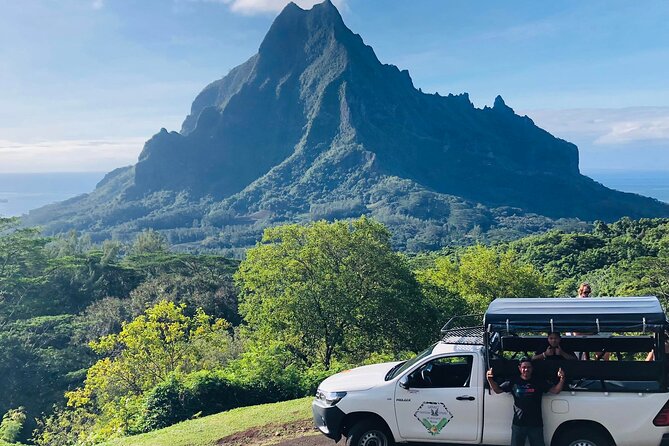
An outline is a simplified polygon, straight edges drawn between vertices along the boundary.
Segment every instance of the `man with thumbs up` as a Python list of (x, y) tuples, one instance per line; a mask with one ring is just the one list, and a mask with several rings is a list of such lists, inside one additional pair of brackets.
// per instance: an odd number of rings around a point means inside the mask
[(561, 392), (565, 381), (565, 373), (561, 367), (557, 373), (559, 382), (551, 387), (549, 383), (544, 380), (538, 379), (532, 377), (533, 368), (531, 360), (524, 356), (519, 362), (518, 368), (521, 375), (499, 385), (494, 380), (494, 374), (492, 368), (487, 371), (486, 378), (492, 390), (497, 394), (504, 392), (511, 392), (514, 400), (514, 415), (512, 425), (512, 433), (511, 446), (524, 446), (526, 438), (530, 441), (530, 446), (545, 446), (543, 431), (543, 423), (541, 405), (542, 395), (546, 392), (557, 394)]

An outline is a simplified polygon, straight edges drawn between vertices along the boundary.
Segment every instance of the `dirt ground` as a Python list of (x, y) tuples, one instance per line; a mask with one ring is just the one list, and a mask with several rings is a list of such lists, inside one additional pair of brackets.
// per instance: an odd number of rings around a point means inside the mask
[(329, 446), (333, 446), (337, 443), (323, 435), (314, 427), (313, 422), (311, 419), (297, 422), (280, 425), (270, 425), (249, 429), (220, 439), (217, 443), (220, 446)]
[[(287, 440), (276, 444), (275, 446), (333, 446), (337, 444), (334, 441), (328, 438), (321, 434), (317, 435), (313, 435), (300, 437), (295, 438), (291, 440)], [(338, 443), (343, 445), (343, 440)]]
[(343, 446), (345, 441), (344, 437), (338, 444), (320, 433), (313, 425), (313, 421), (310, 419), (281, 425), (270, 425), (254, 428), (225, 437), (219, 440), (217, 444), (220, 446), (336, 446)]

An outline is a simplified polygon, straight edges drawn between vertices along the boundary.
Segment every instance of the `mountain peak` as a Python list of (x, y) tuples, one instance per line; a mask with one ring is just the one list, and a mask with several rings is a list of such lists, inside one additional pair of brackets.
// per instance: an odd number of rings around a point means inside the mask
[(263, 42), (263, 45), (268, 39), (281, 38), (285, 39), (286, 34), (300, 33), (307, 31), (315, 31), (321, 29), (328, 29), (345, 27), (343, 20), (336, 7), (328, 0), (315, 5), (309, 10), (303, 9), (296, 4), (291, 2), (281, 11), (274, 21)]
[(515, 113), (513, 109), (507, 105), (506, 104), (504, 100), (501, 96), (502, 95), (497, 95), (494, 101), (493, 110), (501, 112), (509, 112), (513, 114)]
[(494, 101), (493, 108), (506, 108), (507, 106), (504, 100), (501, 96), (502, 95), (497, 95)]
[(289, 3), (275, 19), (259, 48), (258, 53), (262, 62), (268, 62), (274, 66), (290, 66), (295, 62), (304, 61), (311, 55), (321, 52), (318, 48), (326, 46), (326, 42), (333, 37), (338, 38), (351, 32), (345, 25), (342, 18), (337, 9), (329, 0), (325, 0), (323, 3), (317, 4), (308, 10), (304, 10), (294, 3)]
[(325, 0), (319, 4), (314, 5), (312, 9), (315, 8), (321, 8), (327, 10), (336, 12), (338, 15), (338, 11), (337, 9), (334, 5), (331, 0)]

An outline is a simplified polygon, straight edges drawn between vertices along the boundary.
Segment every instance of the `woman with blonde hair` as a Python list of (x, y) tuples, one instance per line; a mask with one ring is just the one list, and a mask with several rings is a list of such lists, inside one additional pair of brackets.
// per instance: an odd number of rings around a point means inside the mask
[[(590, 353), (592, 352), (577, 352), (578, 358), (584, 360), (588, 360), (593, 356), (595, 360), (604, 360), (608, 361), (610, 358), (610, 353), (602, 351), (603, 352)], [(591, 285), (587, 282), (582, 282), (578, 289), (578, 298), (589, 298), (592, 291)], [(574, 332), (574, 335), (588, 335), (592, 333), (586, 333)], [(598, 334), (601, 336), (608, 336), (611, 334), (602, 332)]]
[(587, 282), (582, 282), (579, 287), (578, 290), (578, 295), (577, 297), (581, 298), (585, 298), (590, 297), (590, 295), (592, 291), (590, 284)]

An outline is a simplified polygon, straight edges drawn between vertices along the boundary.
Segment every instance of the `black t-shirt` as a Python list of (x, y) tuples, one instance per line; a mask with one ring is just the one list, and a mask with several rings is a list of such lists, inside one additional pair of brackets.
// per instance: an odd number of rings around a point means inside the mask
[(500, 386), (504, 392), (511, 392), (514, 400), (514, 411), (513, 424), (517, 426), (534, 427), (539, 427), (543, 426), (541, 404), (543, 393), (547, 392), (550, 387), (549, 383), (544, 380), (533, 378), (529, 380), (524, 380), (520, 377), (515, 377), (512, 380), (505, 382)]
[[(563, 360), (567, 359), (560, 355), (555, 354), (553, 355), (546, 355), (545, 359), (548, 360)], [(542, 350), (537, 350), (534, 355), (540, 355), (544, 353), (545, 353), (549, 346), (548, 343), (545, 348)], [(575, 353), (564, 349), (561, 349), (566, 353), (576, 357)]]

